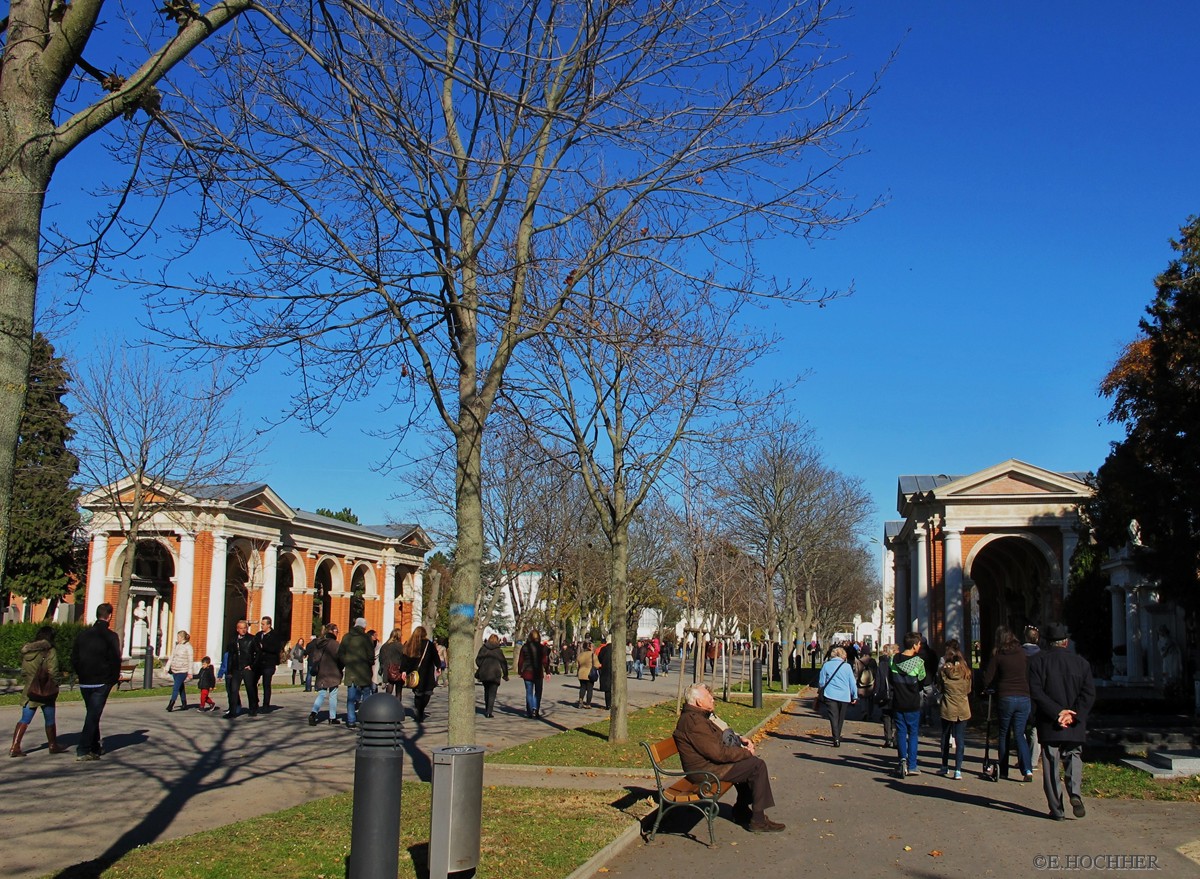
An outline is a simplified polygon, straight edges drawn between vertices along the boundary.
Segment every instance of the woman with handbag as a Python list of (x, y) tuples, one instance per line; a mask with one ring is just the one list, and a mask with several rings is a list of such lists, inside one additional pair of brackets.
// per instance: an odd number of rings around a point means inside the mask
[(406, 684), (414, 693), (414, 706), (418, 723), (424, 721), (428, 704), (432, 694), (437, 685), (437, 672), (441, 667), (438, 653), (424, 626), (416, 626), (404, 648)]
[(21, 757), (26, 755), (21, 746), (24, 733), (40, 708), (42, 712), (49, 752), (53, 754), (63, 753), (69, 749), (58, 745), (56, 735), (55, 705), (59, 689), (59, 665), (54, 643), (55, 629), (50, 626), (43, 626), (38, 631), (34, 641), (24, 644), (21, 649), (21, 673), (25, 684), (22, 692), (25, 700), (20, 718), (15, 728), (9, 757)]
[(832, 649), (831, 658), (822, 665), (818, 681), (819, 691), (828, 712), (834, 748), (840, 748), (842, 729), (849, 706), (858, 703), (858, 691), (851, 664), (847, 660), (846, 650), (839, 646)]
[(590, 642), (585, 640), (577, 655), (577, 676), (579, 684), (579, 697), (576, 704), (577, 709), (592, 707), (595, 683), (599, 680), (599, 669)]
[(380, 673), (385, 690), (403, 703), (403, 690), (405, 678), (404, 669), (405, 665), (404, 646), (402, 630), (397, 627), (392, 630), (388, 639), (381, 647), (379, 651), (379, 659)]
[(496, 694), (501, 680), (507, 681), (509, 676), (507, 659), (502, 650), (499, 637), (493, 633), (481, 647), (476, 658), (477, 670), (475, 676), (483, 685), (485, 698), (484, 717), (493, 718)]
[(182, 630), (177, 633), (176, 643), (167, 664), (167, 670), (173, 677), (173, 689), (166, 710), (173, 711), (177, 697), (181, 705), (181, 710), (187, 710), (187, 702), (185, 686), (186, 682), (192, 675), (194, 655), (189, 633)]
[(289, 667), (291, 671), (291, 682), (293, 686), (297, 684), (297, 676), (299, 675), (301, 683), (305, 685), (305, 692), (311, 691), (311, 680), (305, 673), (305, 663), (306, 655), (304, 637), (299, 637), (289, 651)]

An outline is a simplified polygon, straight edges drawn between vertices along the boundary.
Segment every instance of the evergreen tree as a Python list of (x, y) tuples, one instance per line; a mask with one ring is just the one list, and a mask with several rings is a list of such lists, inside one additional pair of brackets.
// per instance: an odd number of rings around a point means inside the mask
[(12, 515), (4, 578), (5, 588), (31, 602), (46, 599), (60, 599), (67, 593), (70, 574), (79, 572), (75, 538), (80, 519), (77, 504), (79, 490), (71, 485), (79, 467), (77, 458), (67, 447), (74, 433), (70, 426), (71, 416), (62, 400), (68, 389), (69, 375), (63, 358), (56, 357), (52, 344), (39, 332), (34, 338), (25, 405), (21, 420), (15, 462)]
[(339, 511), (334, 511), (328, 508), (319, 507), (315, 510), (315, 514), (339, 520), (347, 523), (357, 525), (361, 524), (356, 514), (352, 512), (351, 508), (345, 507)]

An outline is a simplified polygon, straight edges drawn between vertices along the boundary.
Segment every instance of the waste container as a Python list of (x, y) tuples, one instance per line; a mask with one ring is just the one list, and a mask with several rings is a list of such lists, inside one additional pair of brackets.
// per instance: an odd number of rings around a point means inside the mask
[(477, 746), (452, 746), (433, 749), (432, 798), (429, 865), (429, 879), (445, 879), (449, 873), (473, 869), (478, 866), (481, 848), (481, 824), (484, 748)]

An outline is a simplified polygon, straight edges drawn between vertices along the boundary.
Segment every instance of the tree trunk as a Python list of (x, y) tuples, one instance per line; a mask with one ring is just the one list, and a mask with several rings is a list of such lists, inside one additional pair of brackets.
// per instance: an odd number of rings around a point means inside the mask
[(450, 663), (448, 745), (471, 745), (475, 743), (475, 684), (473, 675), (474, 619), (476, 597), (482, 574), (483, 554), (483, 513), (481, 487), (481, 449), (483, 438), (483, 423), (463, 414), (456, 440), (456, 519), (457, 539), (450, 599), (448, 653)]
[(622, 743), (628, 740), (628, 679), (624, 669), (624, 651), (628, 638), (628, 631), (626, 619), (628, 564), (628, 524), (617, 524), (613, 532), (611, 551), (610, 586), (613, 656), (614, 673), (612, 679), (609, 743)]

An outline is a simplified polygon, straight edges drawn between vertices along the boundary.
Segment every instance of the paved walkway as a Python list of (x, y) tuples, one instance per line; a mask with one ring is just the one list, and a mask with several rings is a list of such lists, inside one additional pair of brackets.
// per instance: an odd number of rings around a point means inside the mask
[[(102, 720), (106, 754), (100, 762), (76, 763), (73, 754), (49, 755), (38, 716), (25, 736), (26, 758), (12, 759), (0, 753), (0, 821), (6, 842), (0, 844), (0, 876), (25, 879), (97, 859), (110, 864), (135, 847), (271, 812), (351, 788), (356, 736), (342, 726), (306, 725), (313, 696), (297, 689), (276, 689), (272, 712), (227, 722), (217, 713), (165, 712), (166, 697), (110, 699)], [(544, 688), (546, 707), (542, 721), (525, 718), (523, 684), (516, 676), (501, 687), (494, 720), (478, 717), (477, 742), (493, 751), (601, 719), (603, 711), (574, 709), (578, 681), (571, 675), (551, 677)], [(405, 697), (411, 736), (404, 778), (430, 779), (430, 749), (447, 745), (445, 691), (435, 693), (425, 725), (419, 727), (411, 717), (411, 694)], [(640, 708), (675, 696), (678, 676), (671, 674), (654, 682), (629, 679), (630, 704)], [(84, 716), (82, 702), (64, 702), (57, 707), (61, 743), (74, 747)], [(19, 707), (0, 707), (0, 727), (7, 738), (20, 715)], [(521, 779), (515, 773), (487, 770), (484, 781), (490, 784)], [(570, 779), (570, 773), (558, 773), (560, 785), (603, 783)], [(223, 686), (213, 694), (224, 708)], [(344, 715), (345, 688), (340, 689), (340, 712)], [(197, 700), (195, 688), (189, 684), (193, 705)]]
[[(1200, 875), (1200, 804), (1085, 799), (1087, 817), (1057, 822), (1049, 819), (1039, 771), (1033, 784), (979, 779), (981, 748), (968, 751), (970, 775), (957, 782), (931, 773), (941, 764), (933, 738), (922, 738), (920, 775), (900, 780), (889, 775), (896, 762), (894, 750), (880, 748), (879, 724), (848, 723), (842, 749), (831, 748), (827, 723), (793, 702), (782, 724), (759, 748), (770, 768), (777, 807), (769, 815), (788, 826), (783, 833), (755, 835), (730, 822), (726, 804), (716, 825), (717, 844), (712, 848), (681, 835), (660, 835), (649, 845), (638, 839), (602, 862), (597, 879), (625, 876), (664, 879), (746, 875), (748, 869), (784, 876), (1018, 877), (1072, 874), (1179, 877)], [(670, 829), (691, 830), (706, 843), (706, 826), (672, 812)]]

